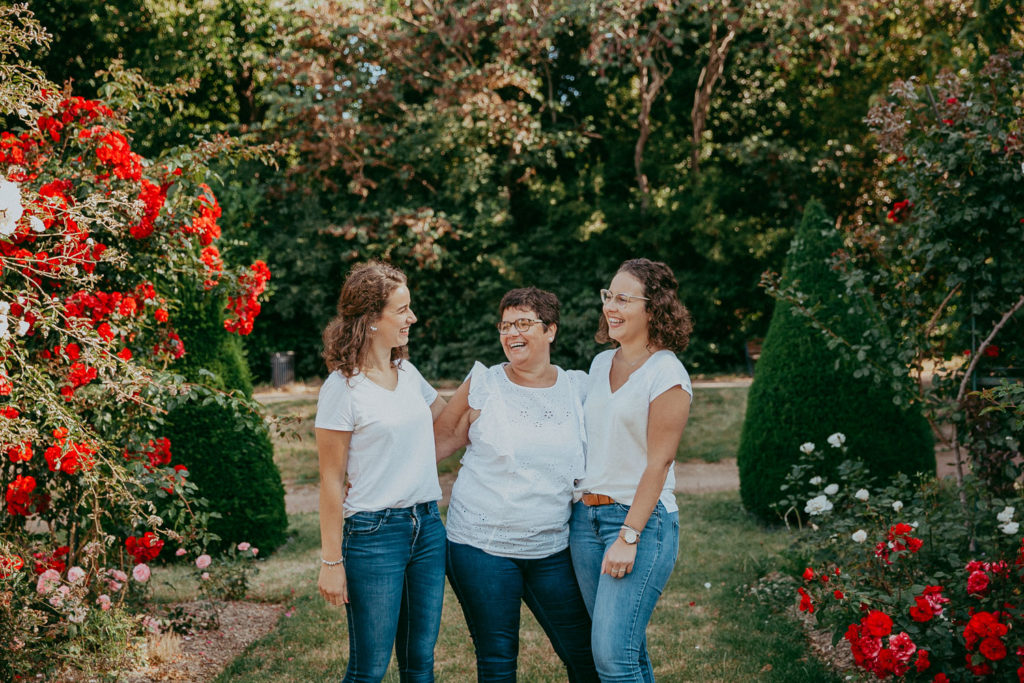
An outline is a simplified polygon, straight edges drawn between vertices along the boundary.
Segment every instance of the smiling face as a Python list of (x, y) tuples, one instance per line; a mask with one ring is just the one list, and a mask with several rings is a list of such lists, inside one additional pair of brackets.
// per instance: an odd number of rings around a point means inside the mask
[(391, 291), (380, 317), (373, 325), (377, 328), (372, 337), (391, 348), (401, 347), (408, 343), (410, 327), (417, 319), (410, 306), (410, 294), (408, 289), (404, 284)]
[[(505, 356), (513, 366), (523, 366), (535, 363), (550, 363), (551, 342), (556, 332), (554, 324), (546, 326), (540, 323), (531, 325), (527, 331), (520, 331), (515, 325), (511, 326), (508, 334), (500, 335), (500, 339)], [(501, 321), (506, 322), (513, 322), (518, 319), (540, 320), (539, 316), (532, 308), (507, 308), (503, 311)]]
[[(650, 315), (646, 308), (646, 301), (632, 298), (626, 306), (621, 304), (613, 297), (609, 302), (603, 305), (603, 314), (608, 326), (608, 337), (622, 345), (637, 341), (647, 344)], [(624, 294), (636, 297), (644, 297), (645, 293), (641, 281), (628, 272), (620, 271), (615, 275), (608, 288), (613, 294)]]

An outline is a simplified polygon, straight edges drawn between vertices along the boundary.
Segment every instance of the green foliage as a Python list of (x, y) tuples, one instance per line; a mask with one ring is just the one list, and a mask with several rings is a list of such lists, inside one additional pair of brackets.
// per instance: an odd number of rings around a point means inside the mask
[(167, 432), (172, 435), (172, 448), (177, 460), (188, 468), (190, 481), (197, 486), (213, 514), (207, 529), (221, 539), (221, 546), (247, 541), (270, 553), (284, 541), (287, 525), (284, 503), (284, 491), (279, 471), (273, 460), (273, 448), (265, 423), (246, 408), (228, 402), (222, 392), (239, 392), (246, 397), (251, 397), (252, 385), (238, 338), (225, 331), (223, 325), (223, 301), (197, 291), (184, 298), (177, 316), (178, 330), (186, 349), (184, 372), (191, 381), (207, 386), (208, 390), (195, 392), (166, 416)]
[[(800, 454), (799, 445), (806, 442), (821, 443), (834, 432), (844, 432), (850, 447), (864, 454), (872, 472), (881, 478), (900, 472), (935, 472), (933, 441), (928, 425), (916, 410), (895, 406), (891, 388), (878, 386), (861, 373), (859, 366), (831, 347), (786, 300), (776, 307), (752, 384), (738, 454), (742, 498), (747, 509), (768, 521), (772, 518), (771, 504), (779, 499), (779, 486)], [(782, 283), (799, 288), (812, 308), (829, 317), (848, 308), (843, 287), (829, 264), (830, 255), (841, 245), (840, 238), (818, 202), (809, 203), (788, 256)], [(841, 330), (851, 335), (866, 322), (848, 314)]]

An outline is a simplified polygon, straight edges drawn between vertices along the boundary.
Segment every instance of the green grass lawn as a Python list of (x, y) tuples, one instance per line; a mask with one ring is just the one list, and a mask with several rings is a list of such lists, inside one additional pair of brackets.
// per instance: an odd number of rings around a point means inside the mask
[[(809, 656), (801, 629), (788, 617), (777, 614), (750, 594), (746, 587), (779, 568), (778, 553), (787, 542), (787, 531), (763, 529), (746, 515), (735, 492), (679, 497), (681, 526), (680, 553), (676, 568), (648, 629), (649, 645), (659, 681), (761, 681), (810, 682), (840, 680)], [(289, 608), (272, 633), (254, 644), (228, 666), (217, 681), (327, 681), (342, 677), (348, 652), (344, 611), (327, 606), (316, 592), (318, 533), (315, 513), (293, 517), (293, 536), (286, 546), (265, 562), (251, 594), (255, 600), (284, 601)], [(457, 602), (449, 587), (446, 592), (442, 626), (436, 649), (436, 680), (459, 682), (475, 679), (473, 648)], [(524, 607), (519, 670), (521, 681), (564, 681), (565, 674), (538, 624)], [(394, 661), (386, 681), (398, 681)]]
[(740, 388), (698, 388), (694, 390), (694, 396), (688, 423), (683, 435), (677, 455), (677, 461), (698, 460), (709, 462), (716, 462), (726, 458), (735, 458), (739, 443), (740, 432), (745, 415), (748, 387)]
[[(809, 655), (805, 636), (792, 618), (775, 612), (779, 607), (760, 603), (748, 588), (782, 566), (779, 553), (788, 543), (787, 531), (762, 528), (743, 511), (736, 491), (695, 496), (680, 494), (680, 553), (676, 568), (649, 626), (647, 638), (659, 681), (781, 681), (798, 683), (840, 680)], [(342, 678), (348, 650), (344, 611), (326, 605), (316, 591), (319, 545), (318, 517), (311, 513), (290, 516), (290, 539), (275, 555), (260, 562), (261, 571), (252, 585), (251, 599), (288, 605), (275, 630), (251, 646), (225, 669), (217, 681), (328, 681)], [(698, 389), (690, 422), (680, 450), (680, 459), (716, 460), (734, 456), (746, 403), (746, 389)], [(296, 439), (278, 441), (275, 456), (287, 485), (316, 483), (317, 465), (311, 425), (315, 401), (292, 401), (272, 405), (274, 414), (297, 418)], [(435, 652), (437, 681), (461, 682), (476, 679), (473, 648), (458, 604), (449, 586), (446, 591), (442, 625)], [(565, 681), (565, 672), (538, 624), (524, 606), (518, 679), (525, 682)], [(155, 597), (162, 602), (194, 598), (195, 586), (186, 569), (162, 568), (154, 577)], [(399, 680), (394, 661), (386, 681)], [(444, 470), (454, 469), (457, 456), (449, 459)]]

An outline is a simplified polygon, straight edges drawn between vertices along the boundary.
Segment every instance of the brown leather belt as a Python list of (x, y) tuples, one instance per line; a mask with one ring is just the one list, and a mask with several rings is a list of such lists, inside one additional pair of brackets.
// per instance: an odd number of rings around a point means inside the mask
[(587, 493), (583, 493), (581, 500), (586, 506), (600, 506), (612, 504), (616, 502), (612, 497), (603, 494)]

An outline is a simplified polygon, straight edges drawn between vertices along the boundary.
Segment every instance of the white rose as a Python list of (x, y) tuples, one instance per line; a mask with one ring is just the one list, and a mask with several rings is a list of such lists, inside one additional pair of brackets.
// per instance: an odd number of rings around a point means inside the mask
[(825, 495), (819, 495), (807, 501), (805, 508), (805, 512), (810, 515), (817, 515), (830, 510), (833, 508), (833, 504), (829, 501)]
[(846, 438), (844, 434), (839, 432), (836, 432), (828, 437), (827, 442), (834, 448), (840, 448), (845, 442)]
[(1011, 506), (1006, 506), (1001, 512), (997, 514), (997, 520), (1002, 523), (1007, 523), (1013, 520), (1015, 512), (1015, 508)]
[(828, 495), (834, 495), (839, 491), (839, 486), (833, 483), (825, 487), (824, 493)]
[(903, 507), (903, 503), (901, 501), (897, 500), (892, 503), (892, 507), (894, 511), (899, 512), (901, 511)]
[(859, 543), (866, 541), (867, 537), (866, 530), (860, 529), (852, 534), (851, 538), (854, 542)]
[(1016, 534), (1019, 528), (1019, 524), (1016, 522), (1008, 522), (999, 526), (999, 528), (1007, 535), (1012, 535)]
[(19, 322), (17, 329), (17, 336), (25, 336), (30, 328), (30, 324), (26, 321), (23, 320)]
[(6, 237), (14, 233), (17, 222), (23, 214), (20, 189), (17, 184), (0, 177), (0, 236)]
[(816, 486), (820, 485), (823, 481), (823, 478), (820, 476), (815, 476), (810, 479), (809, 482), (811, 485)]
[(38, 217), (34, 216), (29, 216), (29, 223), (33, 232), (40, 233), (44, 232), (46, 228), (44, 223)]
[(812, 442), (804, 442), (800, 447), (800, 451), (806, 454), (812, 453), (815, 449), (815, 444)]
[(855, 498), (861, 501), (865, 502), (869, 499), (870, 495), (868, 490), (862, 488), (857, 491), (854, 495)]

